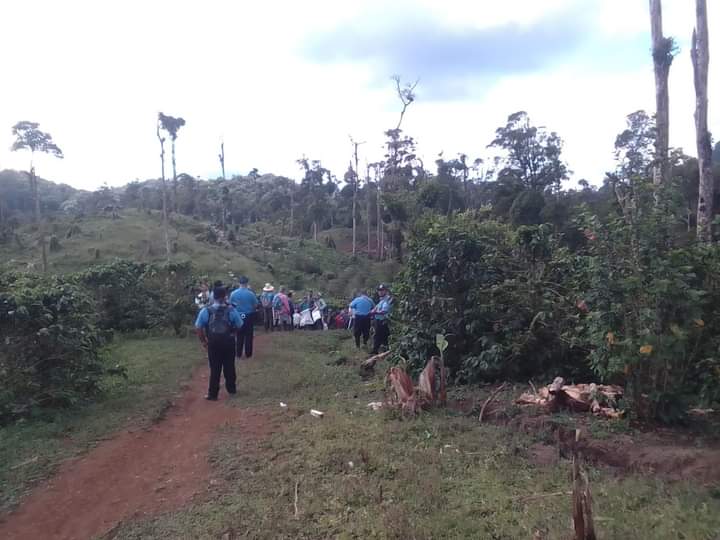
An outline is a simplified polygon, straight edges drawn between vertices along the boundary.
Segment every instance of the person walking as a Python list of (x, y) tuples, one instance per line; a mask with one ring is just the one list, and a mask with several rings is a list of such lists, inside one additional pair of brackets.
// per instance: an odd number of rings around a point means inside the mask
[(207, 307), (203, 307), (199, 313), (195, 323), (196, 331), (202, 345), (207, 351), (210, 370), (210, 376), (208, 390), (205, 399), (215, 402), (218, 398), (219, 388), (221, 374), (224, 374), (226, 389), (229, 394), (236, 394), (235, 347), (235, 335), (243, 328), (243, 320), (241, 316), (231, 305), (227, 304), (227, 290), (223, 287), (216, 287), (213, 291), (213, 304)]
[(254, 319), (258, 304), (258, 300), (256, 295), (249, 287), (249, 279), (245, 276), (241, 276), (238, 281), (239, 287), (230, 295), (230, 302), (236, 309), (240, 315), (244, 315), (244, 323), (237, 335), (237, 359), (241, 358), (244, 351), (245, 358), (251, 358), (253, 353), (254, 323)]
[(360, 349), (360, 338), (362, 337), (364, 346), (369, 342), (371, 320), (370, 313), (375, 306), (374, 302), (362, 291), (357, 291), (355, 297), (349, 305), (355, 319), (354, 324), (353, 331), (356, 347)]
[(260, 297), (260, 301), (263, 311), (263, 318), (265, 331), (268, 332), (272, 331), (274, 324), (275, 317), (273, 311), (273, 302), (275, 295), (274, 288), (270, 283), (266, 283), (263, 289), (263, 291)]
[(384, 284), (380, 284), (377, 290), (380, 300), (374, 308), (369, 312), (375, 321), (375, 332), (374, 336), (372, 354), (378, 354), (381, 347), (388, 348), (390, 332), (389, 317), (392, 307), (393, 300), (390, 294), (388, 287)]

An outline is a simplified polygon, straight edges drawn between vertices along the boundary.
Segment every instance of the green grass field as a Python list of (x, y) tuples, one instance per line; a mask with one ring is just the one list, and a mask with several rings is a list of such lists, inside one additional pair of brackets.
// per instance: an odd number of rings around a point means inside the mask
[[(211, 458), (214, 476), (224, 481), (209, 499), (172, 513), (121, 525), (110, 537), (121, 539), (171, 538), (342, 539), (437, 539), (441, 538), (530, 539), (537, 529), (550, 539), (570, 538), (571, 526), (570, 475), (570, 462), (544, 467), (532, 465), (526, 448), (535, 440), (529, 435), (491, 424), (479, 425), (476, 418), (448, 410), (429, 411), (416, 418), (404, 418), (393, 412), (371, 412), (366, 405), (383, 397), (382, 375), (364, 381), (358, 376), (356, 355), (345, 333), (299, 333), (275, 336), (259, 357), (240, 366), (240, 394), (234, 406), (265, 411), (282, 427), (267, 439), (246, 442), (233, 427), (219, 433)], [(607, 470), (589, 469), (599, 539), (660, 539), (715, 540), (720, 532), (720, 497), (716, 491), (699, 488), (690, 483), (668, 483), (650, 476), (616, 476)], [(311, 407), (326, 412), (321, 420), (307, 413)], [(349, 357), (349, 363), (337, 367), (332, 361), (341, 356)], [(280, 400), (289, 404), (288, 410), (279, 408)], [(299, 512), (295, 516), (295, 487)]]
[(107, 350), (110, 363), (126, 366), (128, 378), (110, 377), (104, 381), (104, 393), (97, 401), (39, 418), (29, 419), (0, 429), (0, 514), (13, 507), (28, 489), (52, 473), (63, 460), (86, 451), (102, 439), (124, 426), (140, 427), (156, 420), (161, 416), (172, 398), (179, 393), (181, 381), (189, 377), (193, 367), (202, 362), (196, 340), (165, 337), (148, 337), (144, 339), (123, 339)]

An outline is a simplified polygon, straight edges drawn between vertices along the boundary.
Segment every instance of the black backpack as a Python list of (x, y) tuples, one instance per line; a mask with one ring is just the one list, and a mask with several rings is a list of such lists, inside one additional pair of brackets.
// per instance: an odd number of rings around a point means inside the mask
[(213, 343), (227, 341), (231, 340), (233, 336), (233, 328), (230, 321), (230, 311), (233, 307), (226, 305), (215, 305), (208, 308), (209, 314), (209, 320), (207, 330), (208, 342)]

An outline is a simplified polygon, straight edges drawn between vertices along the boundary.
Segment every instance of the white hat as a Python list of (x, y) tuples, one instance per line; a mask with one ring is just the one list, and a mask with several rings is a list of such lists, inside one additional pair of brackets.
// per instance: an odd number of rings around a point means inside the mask
[(274, 287), (269, 283), (266, 283), (263, 289), (264, 292), (272, 292), (274, 291)]

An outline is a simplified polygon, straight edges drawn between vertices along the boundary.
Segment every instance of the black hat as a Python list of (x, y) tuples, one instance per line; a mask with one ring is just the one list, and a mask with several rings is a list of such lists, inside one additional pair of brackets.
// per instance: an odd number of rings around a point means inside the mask
[(381, 283), (377, 288), (378, 291), (383, 290), (389, 290), (389, 288), (383, 283)]

